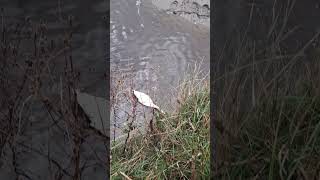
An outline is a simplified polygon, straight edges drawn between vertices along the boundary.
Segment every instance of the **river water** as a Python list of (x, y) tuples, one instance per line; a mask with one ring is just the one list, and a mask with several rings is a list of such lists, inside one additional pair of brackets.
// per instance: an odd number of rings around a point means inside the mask
[[(174, 89), (187, 72), (188, 64), (193, 64), (201, 60), (209, 73), (209, 31), (207, 27), (195, 25), (180, 17), (170, 15), (160, 11), (148, 1), (142, 1), (140, 5), (132, 0), (111, 0), (110, 5), (111, 20), (110, 25), (111, 87), (112, 93), (118, 95), (114, 104), (111, 126), (118, 132), (111, 134), (112, 138), (122, 136), (122, 126), (127, 117), (126, 111), (130, 110), (126, 97), (121, 94), (131, 87), (149, 94), (159, 106), (165, 110), (170, 110), (171, 98), (174, 102)], [(64, 99), (60, 97), (61, 83), (65, 83), (64, 68), (67, 57), (72, 56), (74, 68), (80, 73), (78, 86), (85, 97), (100, 97), (105, 98), (106, 86), (105, 76), (107, 67), (105, 37), (108, 33), (105, 28), (106, 23), (103, 19), (107, 11), (106, 1), (101, 0), (85, 1), (78, 3), (71, 1), (50, 1), (33, 0), (28, 2), (19, 0), (7, 0), (0, 3), (3, 8), (1, 25), (14, 29), (21, 26), (22, 35), (30, 33), (41, 22), (46, 26), (46, 36), (43, 40), (45, 45), (53, 43), (56, 51), (64, 47), (64, 38), (68, 29), (68, 19), (73, 17), (72, 52), (55, 56), (49, 66), (50, 71), (45, 68), (41, 69), (44, 71), (42, 92), (58, 106)], [(75, 171), (73, 160), (73, 141), (69, 129), (59, 115), (49, 114), (43, 104), (36, 98), (29, 98), (29, 91), (28, 86), (21, 91), (21, 100), (17, 101), (14, 93), (7, 95), (0, 94), (0, 103), (5, 99), (16, 104), (18, 108), (12, 112), (15, 116), (20, 117), (22, 131), (14, 139), (15, 143), (10, 145), (6, 140), (14, 138), (4, 133), (14, 132), (14, 123), (10, 121), (13, 131), (6, 127), (6, 123), (0, 124), (1, 140), (0, 179), (13, 179), (17, 177), (25, 179), (53, 179), (61, 175), (61, 179), (71, 179)], [(80, 149), (81, 179), (105, 179), (107, 172), (107, 166), (108, 154), (105, 141), (92, 135), (85, 138)], [(25, 64), (25, 60), (33, 56), (34, 40), (29, 38), (20, 42), (18, 64)], [(8, 76), (11, 88), (16, 88), (23, 79), (22, 72), (17, 69), (10, 69)], [(8, 113), (6, 104), (0, 111), (0, 118), (9, 121), (4, 116)], [(121, 78), (124, 82), (119, 91), (117, 87)], [(52, 119), (56, 119), (58, 123), (53, 125)], [(8, 87), (4, 87), (8, 92), (13, 91)], [(50, 57), (55, 51), (47, 53)], [(100, 114), (108, 114), (106, 107), (105, 112)], [(67, 96), (66, 90), (62, 95)]]
[[(1, 10), (1, 28), (2, 32), (0, 54), (4, 55), (3, 48), (7, 42), (16, 47), (18, 43), (16, 63), (25, 67), (27, 60), (35, 62), (44, 60), (48, 57), (52, 58), (47, 68), (42, 65), (37, 70), (45, 71), (45, 75), (41, 76), (42, 85), (41, 90), (42, 94), (52, 101), (54, 106), (59, 105), (59, 91), (67, 99), (67, 91), (61, 91), (60, 85), (67, 82), (64, 68), (67, 57), (73, 57), (73, 66), (80, 74), (78, 87), (85, 93), (105, 98), (107, 83), (104, 76), (106, 72), (106, 37), (108, 33), (105, 28), (107, 23), (103, 18), (108, 11), (105, 0), (83, 1), (79, 2), (58, 0), (51, 1), (33, 0), (28, 1), (14, 0), (2, 0), (0, 4)], [(30, 179), (34, 180), (53, 179), (72, 179), (77, 173), (74, 157), (73, 135), (64, 120), (55, 113), (49, 115), (44, 105), (39, 99), (30, 96), (30, 89), (32, 82), (27, 78), (25, 87), (20, 90), (21, 100), (16, 97), (15, 88), (22, 84), (24, 70), (15, 66), (8, 69), (8, 74), (1, 72), (1, 80), (5, 77), (9, 85), (5, 86), (1, 81), (0, 102), (1, 106), (0, 113), (0, 179)], [(106, 141), (90, 135), (84, 139), (79, 149), (79, 167), (81, 167), (81, 179), (108, 179), (108, 154)], [(65, 47), (64, 39), (71, 29), (73, 33), (71, 43), (72, 51), (59, 51)], [(35, 48), (43, 45), (44, 59), (34, 56)], [(11, 111), (13, 119), (8, 119), (8, 106), (5, 102), (12, 102), (18, 107)], [(1, 57), (1, 70), (6, 59), (11, 63), (10, 58)], [(42, 24), (42, 34), (34, 30)], [(68, 19), (73, 19), (71, 28)], [(52, 120), (58, 120), (53, 125)], [(15, 121), (18, 116), (19, 124)], [(20, 132), (15, 130), (18, 126)], [(9, 94), (3, 94), (6, 90)], [(4, 29), (8, 33), (3, 33)], [(65, 52), (60, 54), (56, 52)]]
[[(113, 100), (113, 114), (111, 117), (111, 137), (121, 137), (125, 122), (129, 119), (131, 108), (129, 94), (130, 88), (147, 93), (160, 107), (166, 111), (174, 110), (173, 105), (176, 100), (176, 89), (180, 81), (182, 81), (195, 64), (202, 65), (204, 72), (209, 73), (209, 58), (210, 42), (209, 29), (207, 26), (197, 25), (181, 17), (166, 13), (153, 5), (150, 0), (139, 1), (133, 0), (111, 0), (110, 5), (111, 9), (110, 20), (110, 46), (112, 90)], [(146, 114), (150, 114), (150, 110), (144, 108), (140, 112), (140, 118), (136, 126), (146, 127)]]

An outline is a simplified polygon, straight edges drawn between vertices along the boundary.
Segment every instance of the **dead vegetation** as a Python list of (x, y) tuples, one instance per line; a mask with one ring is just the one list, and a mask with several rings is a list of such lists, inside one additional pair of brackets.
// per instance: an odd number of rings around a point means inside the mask
[[(215, 75), (214, 80), (219, 85), (215, 90), (217, 101), (214, 112), (213, 128), (215, 144), (213, 149), (215, 157), (212, 175), (218, 179), (319, 179), (319, 152), (320, 148), (319, 129), (319, 96), (320, 88), (319, 79), (320, 57), (318, 51), (319, 31), (313, 33), (311, 39), (301, 39), (301, 34), (310, 32), (301, 31), (298, 24), (289, 24), (292, 15), (296, 15), (294, 9), (296, 1), (287, 1), (283, 4), (274, 0), (273, 16), (264, 18), (264, 22), (258, 20), (260, 24), (265, 23), (263, 27), (268, 27), (261, 32), (267, 32), (260, 41), (251, 36), (252, 30), (259, 30), (254, 28), (258, 21), (249, 21), (248, 26), (251, 31), (247, 31), (232, 43), (233, 49), (227, 52), (224, 57), (220, 56), (219, 62), (229, 59), (220, 67), (221, 73)], [(255, 13), (259, 14), (263, 13), (257, 10), (255, 4), (252, 4), (251, 18), (256, 18)], [(296, 44), (292, 43), (298, 39), (304, 40)]]
[[(48, 179), (70, 179), (79, 180), (86, 172), (88, 168), (100, 168), (107, 177), (109, 157), (109, 137), (103, 134), (90, 125), (90, 119), (77, 103), (75, 90), (80, 83), (81, 69), (75, 69), (77, 61), (72, 58), (72, 38), (73, 30), (71, 17), (66, 20), (61, 20), (61, 25), (66, 30), (61, 32), (60, 38), (47, 36), (50, 31), (44, 22), (27, 19), (22, 20), (17, 23), (13, 23), (2, 21), (1, 27), (0, 74), (0, 127), (1, 173), (3, 177), (15, 177), (15, 179), (34, 179), (38, 176)], [(33, 172), (27, 169), (29, 162), (38, 168), (37, 158), (48, 161), (41, 166), (42, 172)], [(104, 146), (100, 150), (97, 146)], [(27, 157), (34, 157), (33, 160)]]

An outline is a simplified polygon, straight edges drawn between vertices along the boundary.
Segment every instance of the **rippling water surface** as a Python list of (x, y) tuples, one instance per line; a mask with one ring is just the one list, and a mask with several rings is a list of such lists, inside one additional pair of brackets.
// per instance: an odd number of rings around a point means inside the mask
[[(117, 97), (117, 102), (114, 103), (114, 112), (111, 124), (115, 129), (112, 135), (118, 137), (121, 133), (121, 127), (128, 118), (128, 114), (124, 111), (130, 111), (130, 106), (129, 99), (121, 95), (122, 92), (127, 92), (131, 87), (137, 90), (148, 93), (154, 100), (158, 104), (166, 110), (173, 109), (169, 106), (174, 99), (174, 90), (186, 74), (188, 65), (193, 65), (201, 61), (205, 71), (209, 72), (209, 51), (210, 47), (209, 40), (209, 29), (204, 26), (194, 24), (180, 17), (174, 16), (160, 11), (147, 0), (143, 1), (127, 0), (111, 0), (110, 33), (111, 68), (113, 95)], [(115, 88), (120, 83), (118, 80), (124, 80), (122, 91)], [(140, 121), (141, 126), (146, 124)]]

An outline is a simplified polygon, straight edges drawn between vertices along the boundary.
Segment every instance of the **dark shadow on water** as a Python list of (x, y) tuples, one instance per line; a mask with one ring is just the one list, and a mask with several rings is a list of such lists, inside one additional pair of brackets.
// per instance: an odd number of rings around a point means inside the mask
[[(83, 93), (104, 98), (108, 97), (107, 90), (107, 50), (106, 41), (107, 37), (106, 25), (108, 21), (106, 15), (108, 6), (106, 1), (89, 1), (76, 4), (71, 1), (37, 1), (1, 1), (1, 7), (3, 8), (1, 28), (2, 32), (1, 43), (1, 66), (0, 77), (1, 81), (0, 102), (1, 121), (0, 130), (1, 162), (0, 167), (0, 179), (106, 179), (109, 174), (109, 133), (97, 128), (78, 103), (74, 89), (78, 89)], [(101, 115), (106, 127), (109, 127), (108, 111), (105, 105)]]

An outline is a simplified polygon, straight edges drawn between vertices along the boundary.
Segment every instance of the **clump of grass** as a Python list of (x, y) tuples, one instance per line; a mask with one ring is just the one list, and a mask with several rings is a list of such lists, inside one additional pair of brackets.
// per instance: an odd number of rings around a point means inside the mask
[[(223, 81), (223, 87), (219, 87), (217, 116), (213, 126), (217, 127), (213, 131), (218, 132), (215, 137), (217, 144), (214, 150), (217, 151), (213, 174), (214, 179), (320, 179), (320, 173), (320, 137), (320, 85), (319, 81), (320, 71), (319, 55), (316, 50), (320, 47), (311, 47), (312, 42), (319, 40), (319, 33), (315, 33), (314, 37), (297, 50), (291, 48), (290, 54), (285, 52), (284, 42), (271, 37), (267, 41), (259, 42), (246, 38), (235, 54), (230, 72), (226, 72), (224, 77), (214, 77)], [(283, 37), (279, 31), (273, 30), (276, 37)], [(312, 56), (307, 55), (307, 49), (313, 49)]]
[(320, 141), (319, 137), (320, 129), (320, 96), (298, 95), (296, 96), (271, 96), (261, 102), (256, 108), (243, 118), (238, 129), (233, 134), (233, 139), (225, 145), (228, 150), (222, 164), (215, 173), (221, 178), (227, 179), (244, 178), (258, 178), (267, 177), (270, 179), (313, 179), (319, 176), (320, 165), (319, 163)]
[[(305, 62), (302, 64), (294, 62), (294, 58), (281, 58), (282, 63), (269, 61), (255, 66), (254, 69), (240, 71), (231, 76), (226, 79), (226, 89), (222, 102), (219, 106), (217, 120), (215, 126), (222, 124), (223, 130), (221, 130), (217, 137), (217, 161), (215, 166), (214, 177), (221, 179), (249, 179), (254, 178), (258, 179), (262, 178), (275, 179), (318, 179), (320, 170), (320, 140), (319, 136), (320, 130), (320, 115), (319, 62), (307, 63), (305, 58), (300, 58)], [(270, 59), (275, 58), (270, 55)], [(299, 68), (299, 74), (296, 73)]]
[[(122, 179), (123, 177), (127, 179), (209, 179), (210, 169), (210, 159), (209, 134), (210, 130), (209, 125), (210, 106), (209, 89), (208, 83), (197, 86), (193, 85), (190, 89), (191, 80), (181, 87), (179, 105), (177, 109), (174, 113), (164, 115), (156, 114), (154, 118), (150, 123), (152, 124), (150, 130), (145, 134), (134, 138), (125, 145), (124, 144), (114, 143), (111, 149), (112, 156), (111, 163), (111, 179)], [(123, 153), (123, 146), (126, 146), (127, 151)], [(192, 82), (198, 81), (195, 78)]]

